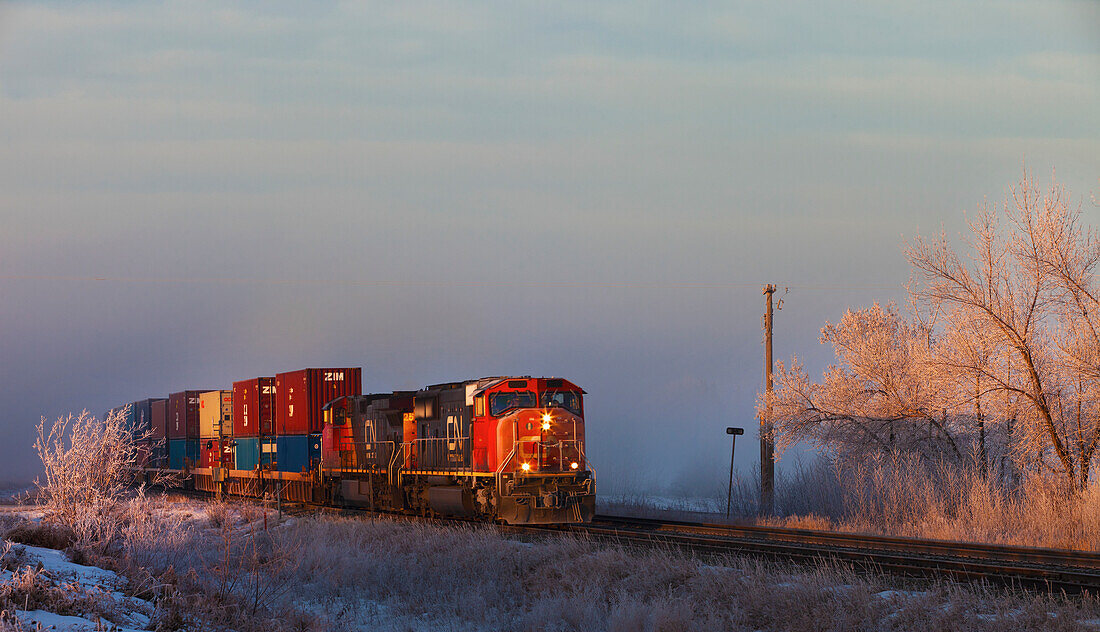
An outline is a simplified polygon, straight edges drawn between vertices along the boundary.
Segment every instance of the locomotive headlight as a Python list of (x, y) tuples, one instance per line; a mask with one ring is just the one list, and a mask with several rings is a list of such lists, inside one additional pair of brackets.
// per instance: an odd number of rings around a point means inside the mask
[(574, 470), (579, 468), (579, 463), (575, 462), (572, 462), (570, 466)]
[(548, 413), (543, 413), (542, 416), (542, 420), (544, 424), (548, 424), (552, 419), (550, 414)]
[(546, 431), (550, 430), (550, 428), (551, 424), (547, 421), (543, 421), (542, 426), (541, 424), (542, 430)]
[(529, 463), (524, 463), (521, 465), (521, 469), (526, 472), (527, 471), (529, 471), (531, 467)]

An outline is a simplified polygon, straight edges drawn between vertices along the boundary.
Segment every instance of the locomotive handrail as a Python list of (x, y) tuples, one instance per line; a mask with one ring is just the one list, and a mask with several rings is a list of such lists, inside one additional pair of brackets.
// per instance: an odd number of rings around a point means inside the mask
[[(583, 441), (578, 439), (556, 439), (553, 443), (540, 439), (520, 439), (514, 441), (512, 449), (497, 469), (497, 473), (503, 473), (506, 467), (515, 460), (516, 454), (523, 444), (531, 444), (531, 458), (536, 467), (528, 473), (531, 474), (553, 472), (569, 472), (574, 470), (565, 466), (571, 460), (565, 458), (567, 449), (576, 450), (576, 459), (571, 461), (578, 463), (577, 471), (582, 471), (588, 468), (588, 460), (582, 446)], [(555, 451), (558, 460), (557, 467), (542, 464), (544, 460), (555, 455)], [(527, 474), (525, 469), (522, 473)]]
[(581, 444), (578, 444), (577, 448), (583, 459), (584, 469), (590, 473), (588, 480), (593, 487), (591, 491), (593, 493), (595, 492), (594, 487), (594, 483), (597, 477), (595, 469), (588, 458)]
[(421, 438), (402, 443), (403, 463), (409, 463), (411, 455), (415, 457), (416, 465), (410, 465), (408, 469), (472, 472), (473, 468), (470, 450), (470, 437), (434, 437), (432, 438)]
[(515, 441), (512, 448), (506, 457), (501, 462), (495, 471), (494, 476), (498, 493), (503, 494), (503, 482), (502, 478), (504, 469), (514, 457), (516, 449)]
[[(514, 469), (513, 473), (518, 477), (535, 476), (539, 474), (556, 474), (587, 471), (596, 474), (583, 449), (583, 441), (578, 439), (558, 439), (555, 445), (550, 446), (540, 439), (523, 439), (514, 441), (512, 449), (501, 462), (494, 474), (497, 488), (500, 494), (504, 494), (504, 485), (503, 476), (507, 467), (514, 462), (518, 449), (522, 443), (536, 444), (536, 452), (549, 448), (556, 448), (558, 453), (558, 460), (557, 469), (539, 467), (535, 470), (527, 471)], [(576, 450), (579, 457), (577, 461), (579, 469), (566, 468), (566, 462), (564, 458), (564, 448), (570, 444)], [(536, 454), (534, 458), (536, 463), (541, 462), (541, 456)], [(593, 475), (590, 479), (594, 479)]]
[[(399, 465), (397, 457), (399, 453), (395, 446), (395, 448), (391, 457), (387, 472), (390, 485), (395, 485), (399, 484), (400, 478), (400, 471), (404, 463), (403, 459)], [(401, 453), (404, 454), (404, 445), (403, 443)]]
[[(369, 457), (368, 453), (384, 453), (383, 447), (389, 448), (391, 455), (390, 461), (392, 464), (392, 454), (396, 454), (396, 445), (395, 441), (390, 440), (376, 441), (340, 441), (334, 446), (338, 452), (353, 452), (356, 460), (355, 466), (347, 466), (345, 457), (341, 454), (340, 470), (355, 472), (365, 472), (373, 466), (383, 466), (386, 457), (381, 455)], [(372, 446), (379, 446), (378, 450)]]

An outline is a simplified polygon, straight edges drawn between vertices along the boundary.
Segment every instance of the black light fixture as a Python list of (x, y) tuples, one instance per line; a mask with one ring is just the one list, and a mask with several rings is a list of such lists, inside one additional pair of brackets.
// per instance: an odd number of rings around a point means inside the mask
[(727, 501), (727, 505), (726, 518), (729, 519), (731, 506), (732, 490), (732, 483), (734, 468), (734, 460), (736, 441), (736, 437), (744, 434), (744, 429), (739, 427), (727, 427), (726, 430), (727, 435), (732, 435), (733, 439), (731, 451), (729, 482)]

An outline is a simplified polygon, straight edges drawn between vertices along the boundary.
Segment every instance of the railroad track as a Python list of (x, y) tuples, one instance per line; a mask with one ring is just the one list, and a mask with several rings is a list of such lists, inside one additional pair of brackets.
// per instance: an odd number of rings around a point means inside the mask
[[(1100, 553), (1094, 552), (906, 538), (787, 528), (697, 523), (604, 515), (597, 515), (592, 523), (567, 525), (496, 525), (502, 533), (532, 535), (571, 534), (627, 546), (673, 548), (711, 557), (738, 555), (804, 563), (841, 562), (863, 571), (926, 578), (945, 578), (965, 582), (980, 582), (1020, 589), (1053, 592), (1100, 594)], [(294, 513), (327, 510), (347, 515), (385, 515), (396, 518), (419, 519), (418, 516), (300, 503), (286, 503), (283, 508)], [(431, 518), (435, 521), (481, 525), (486, 523), (469, 519)]]
[(706, 524), (598, 515), (591, 524), (526, 528), (533, 531), (546, 530), (572, 532), (596, 539), (630, 545), (673, 547), (703, 555), (742, 555), (800, 562), (840, 561), (859, 569), (916, 577), (944, 577), (959, 581), (984, 582), (1017, 588), (1077, 594), (1084, 592), (1100, 593), (1100, 553), (1013, 546), (992, 545), (771, 527)]

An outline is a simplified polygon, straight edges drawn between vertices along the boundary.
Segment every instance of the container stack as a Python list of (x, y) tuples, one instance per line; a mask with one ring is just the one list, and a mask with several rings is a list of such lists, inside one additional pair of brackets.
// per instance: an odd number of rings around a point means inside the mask
[[(199, 467), (209, 468), (218, 467), (233, 468), (231, 446), (233, 425), (232, 420), (233, 406), (232, 391), (226, 390), (203, 392), (199, 399), (199, 428), (200, 450)], [(230, 458), (224, 458), (227, 451)]]
[(159, 468), (168, 468), (168, 462), (167, 413), (168, 399), (161, 398), (151, 400), (150, 413), (151, 453), (150, 467)]
[(180, 469), (197, 466), (199, 459), (199, 398), (203, 390), (188, 390), (171, 394), (168, 399), (167, 432), (169, 469)]
[(233, 442), (235, 446), (234, 469), (251, 471), (258, 469), (269, 469), (274, 461), (274, 435), (276, 411), (276, 377), (260, 377), (233, 383), (232, 398), (233, 405), (232, 420), (232, 428)]
[(132, 403), (130, 413), (127, 417), (127, 429), (137, 444), (137, 467), (147, 467), (151, 466), (153, 450), (155, 443), (152, 436), (152, 409), (154, 402), (164, 402), (164, 398), (149, 398)]
[(361, 394), (361, 368), (310, 368), (276, 375), (275, 382), (276, 399), (275, 434), (276, 468), (281, 471), (292, 472), (308, 471), (321, 461), (321, 433), (323, 429), (323, 408), (325, 404), (341, 396)]
[(135, 439), (140, 441), (148, 439), (148, 434), (150, 430), (151, 412), (151, 405), (154, 399), (146, 399), (131, 403), (131, 411), (127, 418), (127, 429)]

